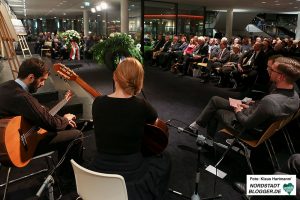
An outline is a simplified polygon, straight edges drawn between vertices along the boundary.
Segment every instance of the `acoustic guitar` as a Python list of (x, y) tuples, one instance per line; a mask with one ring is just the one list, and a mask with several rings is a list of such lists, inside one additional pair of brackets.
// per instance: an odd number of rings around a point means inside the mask
[[(164, 151), (168, 144), (168, 139), (169, 135), (168, 130), (166, 123), (159, 119), (155, 119), (157, 120), (153, 123), (155, 124), (146, 124), (145, 127), (142, 149), (142, 153), (145, 155), (155, 155), (160, 153)], [(58, 63), (53, 65), (54, 69), (58, 74), (60, 76), (66, 80), (69, 80), (74, 81), (81, 86), (81, 87), (95, 98), (98, 96), (101, 96), (101, 93), (96, 90), (78, 76), (75, 72), (64, 65), (60, 63)]]
[[(46, 130), (42, 129), (37, 126), (32, 126), (24, 117), (20, 116), (15, 116), (15, 117), (0, 119), (0, 162), (7, 166), (23, 167), (28, 164), (33, 156), (37, 146), (40, 140), (45, 136)], [(65, 95), (64, 99), (61, 101), (48, 112), (53, 116), (72, 98), (72, 94), (69, 90)]]

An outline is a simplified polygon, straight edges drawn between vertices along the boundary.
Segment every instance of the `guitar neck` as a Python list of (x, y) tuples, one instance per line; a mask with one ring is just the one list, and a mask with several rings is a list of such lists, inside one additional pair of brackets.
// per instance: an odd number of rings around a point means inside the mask
[(62, 100), (49, 111), (50, 115), (54, 116), (54, 115), (69, 101), (64, 98), (63, 100)]
[(87, 83), (79, 77), (77, 77), (75, 81), (86, 91), (92, 95), (94, 97), (101, 96), (102, 94), (93, 88)]

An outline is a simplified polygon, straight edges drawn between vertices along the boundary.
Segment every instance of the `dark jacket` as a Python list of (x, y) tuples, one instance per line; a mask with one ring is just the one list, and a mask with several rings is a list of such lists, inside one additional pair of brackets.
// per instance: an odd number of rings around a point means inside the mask
[(64, 130), (68, 124), (68, 120), (65, 118), (57, 115), (53, 116), (49, 114), (49, 110), (45, 107), (40, 104), (37, 99), (34, 98), (30, 93), (26, 91), (17, 83), (13, 80), (5, 82), (0, 85), (0, 118), (3, 118), (15, 116), (21, 116), (28, 120), (28, 121), (32, 123), (31, 125), (36, 125), (49, 131), (57, 131)]

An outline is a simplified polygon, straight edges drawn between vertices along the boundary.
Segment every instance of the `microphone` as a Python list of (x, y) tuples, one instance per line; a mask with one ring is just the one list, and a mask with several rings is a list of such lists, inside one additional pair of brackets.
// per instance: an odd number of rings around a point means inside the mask
[(48, 175), (48, 176), (45, 180), (40, 188), (36, 194), (37, 197), (40, 197), (45, 188), (48, 184), (53, 184), (54, 182), (54, 180), (52, 176), (50, 175)]

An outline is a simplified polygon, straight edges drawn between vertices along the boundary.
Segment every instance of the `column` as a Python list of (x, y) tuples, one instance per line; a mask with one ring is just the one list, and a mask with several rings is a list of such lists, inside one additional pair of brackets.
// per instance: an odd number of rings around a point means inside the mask
[(229, 39), (227, 40), (230, 40), (232, 36), (232, 32), (233, 16), (233, 9), (231, 8), (227, 10), (226, 19), (226, 32), (225, 36)]
[(83, 22), (84, 32), (84, 36), (88, 36), (89, 28), (89, 21), (88, 10), (85, 9), (83, 12)]
[(129, 30), (128, 25), (129, 27), (128, 12), (128, 0), (120, 0), (121, 2), (121, 32), (126, 33), (128, 33)]
[(296, 38), (296, 40), (300, 40), (300, 13), (298, 13), (298, 17), (297, 21), (296, 32), (295, 30), (296, 34), (295, 40)]
[(71, 19), (71, 29), (74, 30), (75, 30), (74, 27), (74, 21), (75, 20)]

